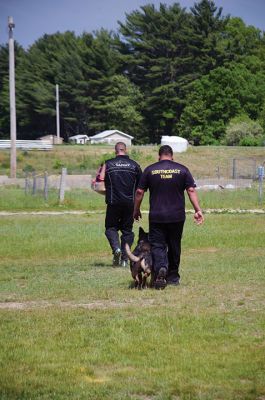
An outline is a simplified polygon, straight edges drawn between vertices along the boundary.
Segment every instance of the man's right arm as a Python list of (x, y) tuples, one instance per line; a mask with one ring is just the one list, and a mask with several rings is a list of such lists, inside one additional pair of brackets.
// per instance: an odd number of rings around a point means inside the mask
[(106, 168), (106, 164), (104, 163), (101, 170), (99, 178), (100, 181), (104, 181), (105, 180)]
[(199, 225), (203, 223), (204, 221), (204, 217), (200, 207), (199, 202), (198, 196), (195, 188), (193, 187), (191, 187), (186, 189), (187, 193), (192, 204), (195, 212), (194, 217), (195, 222)]
[(139, 218), (143, 218), (142, 217), (141, 213), (140, 208), (144, 195), (144, 190), (139, 188), (136, 190), (134, 204), (133, 218), (137, 221), (139, 221)]

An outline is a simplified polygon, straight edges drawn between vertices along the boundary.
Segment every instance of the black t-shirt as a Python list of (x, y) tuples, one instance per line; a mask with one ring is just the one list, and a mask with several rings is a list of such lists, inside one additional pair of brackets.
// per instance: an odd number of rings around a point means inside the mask
[(165, 223), (171, 223), (185, 220), (185, 198), (184, 194), (185, 190), (191, 187), (196, 187), (194, 180), (188, 168), (180, 164), (170, 160), (163, 160), (147, 167), (142, 174), (138, 187), (139, 188), (146, 191), (149, 189), (150, 193), (150, 209), (149, 218), (150, 222)]
[(106, 203), (114, 205), (133, 205), (135, 194), (136, 189), (142, 172), (140, 167), (134, 160), (130, 159), (128, 155), (119, 155), (112, 159), (106, 161), (105, 185), (106, 189)]

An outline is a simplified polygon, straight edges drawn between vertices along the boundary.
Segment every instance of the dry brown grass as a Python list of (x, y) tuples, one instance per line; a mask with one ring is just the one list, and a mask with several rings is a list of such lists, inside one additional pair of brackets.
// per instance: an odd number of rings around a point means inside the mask
[[(113, 156), (113, 146), (91, 145), (86, 146), (78, 145), (60, 145), (54, 147), (53, 151), (26, 151), (28, 152), (18, 150), (17, 155), (17, 166), (19, 175), (23, 174), (23, 170), (32, 168), (39, 172), (46, 170), (50, 173), (58, 173), (62, 166), (66, 166), (69, 173), (90, 173), (95, 171), (100, 163), (105, 159)], [(190, 147), (186, 153), (175, 153), (175, 160), (189, 167), (194, 176), (202, 178), (205, 177), (216, 177), (218, 173), (222, 176), (227, 177), (231, 176), (232, 170), (232, 163), (234, 158), (249, 158), (256, 159), (257, 163), (263, 163), (265, 160), (265, 147), (236, 147), (214, 146), (201, 146), (199, 147)], [(129, 153), (143, 168), (157, 160), (158, 146), (133, 146), (129, 149)], [(0, 153), (0, 173), (8, 175), (9, 157), (9, 151), (3, 149)]]

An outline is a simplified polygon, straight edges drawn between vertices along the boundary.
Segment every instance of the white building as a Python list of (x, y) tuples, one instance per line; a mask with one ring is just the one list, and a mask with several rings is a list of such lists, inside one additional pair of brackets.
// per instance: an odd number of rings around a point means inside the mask
[(90, 143), (93, 144), (104, 143), (113, 145), (114, 144), (118, 142), (124, 142), (127, 146), (131, 146), (131, 142), (133, 138), (133, 136), (131, 136), (125, 133), (118, 130), (106, 130), (104, 131), (99, 133), (95, 135), (90, 137)]
[(188, 146), (188, 141), (184, 138), (176, 136), (162, 136), (161, 141), (161, 145), (168, 145), (172, 147), (173, 152), (184, 152), (187, 150)]
[(51, 135), (46, 135), (39, 138), (38, 139), (43, 141), (47, 141), (51, 143), (52, 144), (62, 144), (63, 142), (63, 138), (61, 137), (58, 138), (56, 135), (49, 134)]
[(83, 144), (83, 145), (88, 143), (89, 141), (89, 137), (86, 135), (76, 135), (69, 137), (69, 139), (68, 139), (70, 143), (75, 144)]

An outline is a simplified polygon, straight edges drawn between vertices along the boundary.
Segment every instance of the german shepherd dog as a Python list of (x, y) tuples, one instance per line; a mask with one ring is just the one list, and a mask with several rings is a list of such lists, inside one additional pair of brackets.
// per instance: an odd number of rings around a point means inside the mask
[(133, 252), (131, 252), (129, 245), (126, 243), (125, 247), (127, 255), (130, 260), (130, 266), (132, 278), (134, 279), (134, 287), (140, 289), (147, 287), (147, 279), (152, 272), (152, 264), (151, 247), (150, 243), (148, 239), (148, 234), (140, 226), (139, 231), (139, 235), (137, 245)]

